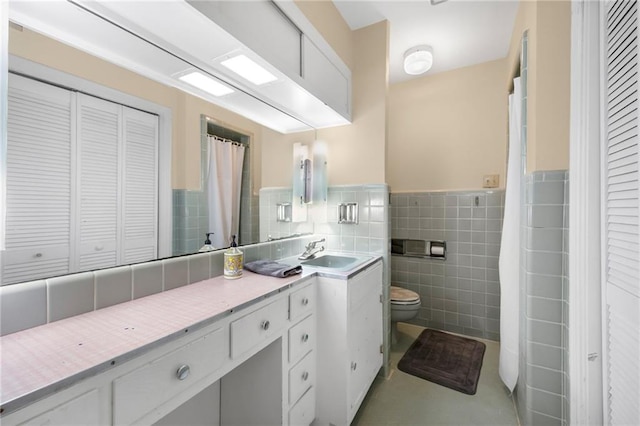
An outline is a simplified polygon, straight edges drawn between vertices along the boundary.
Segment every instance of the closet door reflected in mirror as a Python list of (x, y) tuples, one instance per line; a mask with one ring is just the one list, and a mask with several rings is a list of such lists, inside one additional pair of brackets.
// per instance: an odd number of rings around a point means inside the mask
[(16, 75), (10, 74), (9, 83), (7, 165), (7, 199), (5, 232), (5, 250), (2, 255), (1, 283), (6, 284), (153, 259), (157, 258), (157, 204), (158, 123), (157, 116), (83, 94), (70, 91)]

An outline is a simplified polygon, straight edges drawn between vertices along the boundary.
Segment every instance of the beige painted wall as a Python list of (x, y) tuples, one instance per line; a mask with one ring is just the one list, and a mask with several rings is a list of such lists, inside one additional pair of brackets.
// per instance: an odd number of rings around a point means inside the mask
[(537, 79), (536, 84), (537, 104), (535, 110), (535, 114), (537, 118), (536, 150), (532, 158), (528, 161), (530, 170), (553, 170), (569, 168), (570, 91), (570, 59), (571, 3), (567, 1), (544, 1), (538, 3), (537, 26), (537, 62), (536, 67)]
[[(9, 52), (13, 54), (50, 67), (161, 105), (172, 109), (172, 185), (174, 189), (200, 189), (200, 115), (204, 114), (213, 118), (225, 125), (252, 136), (252, 181), (254, 193), (260, 188), (261, 170), (261, 137), (264, 127), (239, 115), (204, 100), (146, 78), (127, 70), (28, 30), (19, 31), (11, 27), (9, 39)], [(280, 135), (274, 132), (273, 139)]]
[(529, 65), (527, 110), (528, 114), (527, 145), (527, 172), (546, 170), (569, 169), (569, 115), (570, 93), (570, 48), (571, 2), (564, 0), (521, 1), (507, 58), (508, 77), (506, 85), (511, 85), (511, 80), (519, 63), (521, 40), (524, 31), (528, 31), (528, 57)]
[(388, 51), (388, 22), (384, 21), (353, 32), (353, 61), (354, 65), (352, 69), (353, 87), (352, 124), (333, 128), (319, 129), (315, 132), (304, 132), (285, 136), (280, 139), (263, 138), (262, 185), (268, 187), (290, 185), (292, 144), (296, 142), (310, 143), (317, 138), (326, 141), (328, 149), (328, 167), (329, 185), (385, 183), (385, 158), (387, 131)]
[(477, 189), (482, 187), (482, 176), (488, 174), (500, 174), (500, 186), (504, 188), (507, 132), (507, 90), (504, 86), (506, 65), (505, 60), (499, 60), (423, 77), (392, 85), (389, 92), (389, 141), (387, 153), (387, 181), (393, 192)]

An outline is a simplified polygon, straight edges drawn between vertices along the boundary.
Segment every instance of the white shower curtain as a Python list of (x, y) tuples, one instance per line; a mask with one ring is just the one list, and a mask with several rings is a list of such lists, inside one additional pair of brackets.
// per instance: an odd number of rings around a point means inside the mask
[(239, 225), (242, 170), (245, 149), (244, 145), (225, 140), (212, 136), (208, 136), (209, 154), (208, 183), (209, 217), (209, 232), (215, 233), (210, 237), (214, 247), (219, 248), (229, 247), (232, 235), (238, 236)]
[(503, 226), (499, 259), (499, 269), (501, 292), (500, 344), (499, 375), (509, 390), (513, 391), (518, 378), (519, 356), (519, 296), (520, 274), (520, 217), (522, 170), (521, 133), (521, 111), (522, 97), (519, 77), (514, 82), (514, 93), (509, 96), (509, 133), (508, 156)]

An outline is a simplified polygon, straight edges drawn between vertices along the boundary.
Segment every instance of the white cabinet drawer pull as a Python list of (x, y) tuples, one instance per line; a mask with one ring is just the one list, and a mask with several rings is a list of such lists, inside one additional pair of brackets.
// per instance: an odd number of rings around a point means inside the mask
[(310, 336), (306, 333), (304, 334), (303, 334), (301, 339), (303, 343), (306, 343), (308, 341), (309, 337)]
[(307, 381), (309, 376), (309, 373), (306, 371), (302, 373), (302, 379), (303, 381)]
[(181, 365), (177, 370), (176, 375), (179, 381), (180, 380), (184, 380), (188, 377), (190, 373), (190, 369), (189, 365), (184, 364), (186, 365)]
[(309, 302), (309, 299), (305, 297), (301, 300), (301, 302), (303, 306), (307, 306)]
[(261, 325), (261, 329), (265, 330), (265, 331), (269, 329), (270, 323), (268, 320), (264, 320), (266, 321), (262, 321)]
[(356, 362), (352, 362), (351, 364), (351, 368), (354, 372), (357, 368), (357, 364)]
[(39, 252), (35, 254), (34, 257), (39, 258), (40, 258), (44, 255), (43, 254)]

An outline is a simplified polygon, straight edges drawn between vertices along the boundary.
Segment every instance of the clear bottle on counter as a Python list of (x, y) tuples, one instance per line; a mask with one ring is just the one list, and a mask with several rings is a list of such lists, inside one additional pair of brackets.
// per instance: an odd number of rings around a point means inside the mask
[(243, 252), (237, 248), (236, 237), (234, 234), (232, 237), (231, 246), (225, 251), (224, 256), (224, 278), (229, 279), (237, 279), (242, 277), (243, 265)]

